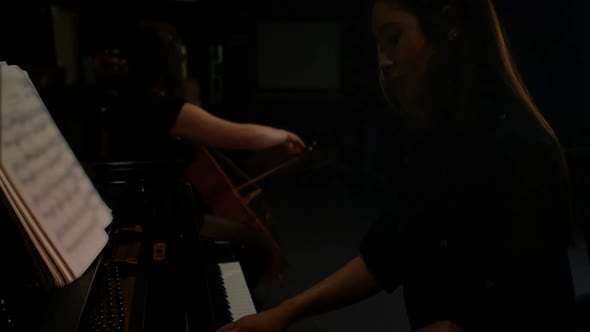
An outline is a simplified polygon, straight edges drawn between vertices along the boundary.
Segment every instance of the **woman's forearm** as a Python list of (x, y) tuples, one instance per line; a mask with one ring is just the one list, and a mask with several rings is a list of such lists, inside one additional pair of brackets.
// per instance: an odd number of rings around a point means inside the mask
[(379, 290), (378, 286), (372, 276), (369, 272), (361, 256), (358, 256), (341, 268), (314, 286), (298, 295), (283, 302), (277, 309), (282, 311), (288, 321), (293, 321), (299, 318), (331, 311), (362, 300), (374, 294)]
[(257, 124), (238, 123), (226, 120), (213, 115), (196, 105), (186, 103), (183, 106), (173, 126), (170, 131), (171, 135), (180, 137), (196, 143), (218, 148), (239, 149), (263, 149), (286, 143), (293, 142), (299, 147), (303, 147), (304, 145), (300, 138), (294, 134), (284, 130)]

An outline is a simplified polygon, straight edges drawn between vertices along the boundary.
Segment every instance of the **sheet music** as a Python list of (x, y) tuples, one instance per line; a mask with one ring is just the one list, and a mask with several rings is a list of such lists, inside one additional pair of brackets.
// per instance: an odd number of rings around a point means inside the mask
[(26, 73), (17, 66), (8, 66), (3, 64), (1, 68), (2, 79), (0, 85), (2, 90), (0, 110), (1, 118), (0, 156), (3, 168), (8, 178), (13, 181), (13, 187), (27, 204), (33, 218), (55, 248), (75, 276), (80, 276), (88, 267), (107, 242), (107, 235), (103, 229), (112, 221), (111, 212), (97, 192), (54, 122)]
[[(55, 282), (59, 285), (65, 284), (65, 278), (62, 271), (66, 271), (67, 269), (61, 260), (55, 260), (54, 258), (59, 256), (40, 234), (42, 234), (35, 223), (23, 222), (23, 227), (25, 231), (30, 238), (33, 245), (42, 259), (47, 265), (49, 271), (53, 277)], [(19, 200), (16, 193), (11, 186), (3, 171), (0, 168), (0, 186), (13, 210), (20, 220), (33, 220), (27, 210)]]

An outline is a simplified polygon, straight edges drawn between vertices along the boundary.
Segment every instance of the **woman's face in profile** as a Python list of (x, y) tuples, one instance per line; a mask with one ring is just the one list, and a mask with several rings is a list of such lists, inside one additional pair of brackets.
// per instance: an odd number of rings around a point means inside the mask
[(385, 82), (390, 83), (395, 91), (386, 91), (392, 93), (401, 100), (411, 100), (418, 96), (426, 73), (429, 61), (433, 52), (430, 44), (424, 35), (419, 24), (416, 16), (400, 7), (383, 0), (376, 0), (373, 7), (372, 18), (372, 29), (377, 41), (379, 53), (379, 65), (383, 73)]

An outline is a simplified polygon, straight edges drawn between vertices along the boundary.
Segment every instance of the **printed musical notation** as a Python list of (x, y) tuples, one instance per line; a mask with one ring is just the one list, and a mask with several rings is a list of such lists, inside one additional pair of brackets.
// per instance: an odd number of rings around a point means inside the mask
[(34, 237), (38, 243), (47, 246), (50, 258), (45, 262), (63, 275), (54, 277), (57, 284), (60, 279), (68, 283), (79, 277), (88, 267), (106, 244), (108, 238), (104, 229), (112, 220), (111, 212), (96, 190), (56, 125), (25, 71), (16, 66), (10, 66), (3, 62), (0, 66), (1, 79), (0, 84), (1, 99), (0, 106), (0, 160), (4, 183), (3, 189), (10, 185), (10, 199), (19, 201), (12, 205), (21, 208), (21, 222), (29, 224), (29, 229), (35, 231)]

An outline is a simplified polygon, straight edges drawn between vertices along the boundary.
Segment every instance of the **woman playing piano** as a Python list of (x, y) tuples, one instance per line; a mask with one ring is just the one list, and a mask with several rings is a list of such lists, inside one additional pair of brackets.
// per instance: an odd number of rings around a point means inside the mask
[(566, 166), (559, 141), (530, 96), (512, 60), (503, 31), (491, 0), (376, 0), (373, 5), (372, 28), (377, 40), (382, 88), (391, 105), (400, 113), (403, 125), (398, 138), (404, 147), (393, 173), (398, 177), (394, 185), (400, 199), (392, 204), (391, 211), (376, 222), (360, 243), (360, 254), (334, 273), (307, 290), (266, 311), (245, 317), (219, 328), (218, 332), (266, 331), (283, 331), (296, 319), (351, 305), (383, 290), (390, 292), (403, 285), (406, 307), (413, 331), (569, 331), (568, 311), (573, 300), (569, 273), (567, 251), (570, 239), (570, 203)]

